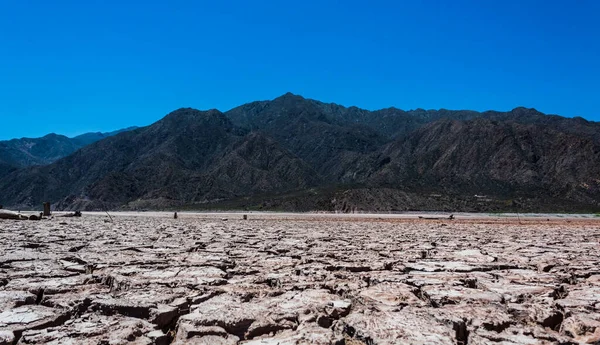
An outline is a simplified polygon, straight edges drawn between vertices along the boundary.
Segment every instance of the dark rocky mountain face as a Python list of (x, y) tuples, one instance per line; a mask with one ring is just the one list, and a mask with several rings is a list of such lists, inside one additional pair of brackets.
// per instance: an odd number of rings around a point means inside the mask
[(0, 141), (0, 156), (3, 161), (12, 166), (17, 167), (21, 167), (33, 165), (41, 165), (48, 164), (58, 159), (68, 155), (81, 147), (69, 138), (65, 136), (53, 134), (50, 134), (40, 138), (28, 138), (14, 139), (6, 141)]
[(385, 148), (379, 158), (388, 162), (368, 176), (369, 184), (373, 186), (385, 185), (399, 188), (401, 183), (410, 182), (411, 188), (433, 186), (460, 193), (511, 195), (518, 193), (561, 197), (568, 196), (579, 201), (593, 203), (600, 190), (600, 145), (591, 138), (561, 131), (545, 125), (519, 123), (511, 120), (503, 122), (482, 118), (467, 121), (439, 120), (416, 131), (403, 140), (396, 141)]
[(17, 169), (12, 165), (8, 163), (1, 161), (0, 162), (0, 178), (6, 175), (7, 175)]
[(272, 101), (253, 102), (223, 113), (213, 110), (203, 112), (192, 109), (179, 109), (152, 125), (105, 138), (47, 166), (36, 166), (15, 171), (9, 165), (0, 181), (0, 203), (22, 207), (37, 205), (43, 201), (52, 201), (62, 208), (96, 209), (105, 208), (167, 208), (171, 207), (214, 208), (257, 208), (299, 210), (356, 210), (397, 211), (409, 209), (482, 211), (505, 210), (553, 211), (600, 210), (600, 128), (598, 123), (545, 115), (532, 109), (517, 108), (510, 112), (438, 111), (420, 109), (408, 111), (391, 108), (372, 112), (358, 108), (327, 104), (287, 93)]
[(105, 133), (88, 133), (71, 138), (62, 135), (50, 134), (40, 138), (25, 138), (0, 141), (0, 178), (15, 169), (34, 165), (45, 165), (67, 156), (84, 146), (119, 133), (135, 129), (137, 127), (131, 127), (126, 129)]
[(153, 125), (117, 135), (87, 146), (67, 157), (47, 166), (25, 169), (12, 173), (0, 181), (0, 189), (12, 197), (4, 203), (22, 206), (39, 204), (43, 200), (63, 201), (61, 205), (68, 207), (97, 208), (113, 207), (130, 202), (157, 204), (168, 206), (177, 205), (184, 201), (201, 203), (255, 193), (287, 191), (317, 185), (318, 179), (314, 171), (304, 162), (282, 148), (275, 142), (256, 133), (250, 134), (234, 126), (228, 118), (216, 110), (202, 112), (192, 109), (179, 109)]
[(283, 147), (292, 152), (316, 170), (325, 181), (332, 183), (347, 180), (346, 172), (346, 165), (369, 153), (374, 152), (387, 142), (387, 138), (374, 128), (358, 121), (354, 121), (352, 117), (366, 116), (367, 111), (356, 108), (352, 109), (305, 99), (300, 96), (287, 94), (270, 102), (255, 102), (231, 110), (225, 114), (237, 125), (248, 130), (259, 130), (280, 143)]

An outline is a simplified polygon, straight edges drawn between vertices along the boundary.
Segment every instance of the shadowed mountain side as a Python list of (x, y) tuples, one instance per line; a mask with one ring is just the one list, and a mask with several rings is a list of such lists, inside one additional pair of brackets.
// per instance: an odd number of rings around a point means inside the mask
[(0, 178), (7, 175), (17, 169), (12, 165), (5, 162), (0, 161)]
[(92, 144), (57, 162), (43, 167), (33, 167), (15, 172), (0, 181), (5, 203), (25, 207), (38, 204), (45, 200), (62, 201), (62, 206), (73, 203), (83, 206), (89, 203), (90, 207), (112, 207), (136, 200), (168, 199), (174, 202), (205, 202), (210, 200), (275, 190), (289, 190), (307, 187), (317, 183), (318, 175), (307, 165), (292, 154), (282, 149), (275, 143), (255, 133), (248, 135), (233, 126), (223, 114), (215, 110), (203, 112), (191, 109), (179, 109), (151, 126), (120, 134)]
[[(387, 138), (368, 126), (347, 121), (344, 117), (345, 108), (333, 105), (328, 105), (291, 94), (287, 94), (269, 102), (255, 102), (233, 109), (226, 114), (234, 123), (243, 128), (255, 130), (259, 130), (277, 141), (286, 149), (292, 152), (311, 166), (330, 183), (335, 183), (346, 175), (345, 166), (351, 161), (368, 153), (375, 151), (387, 142)], [(355, 108), (357, 112), (363, 112)]]
[(4, 168), (0, 166), (0, 177), (15, 169), (35, 165), (44, 165), (49, 164), (61, 158), (65, 157), (79, 149), (92, 143), (117, 134), (123, 132), (135, 129), (136, 127), (127, 128), (107, 133), (87, 133), (76, 137), (70, 138), (52, 133), (40, 138), (23, 138), (4, 141), (0, 141), (0, 165), (6, 166)]
[(600, 146), (591, 138), (558, 131), (545, 125), (525, 124), (509, 121), (502, 122), (479, 118), (469, 121), (439, 120), (416, 131), (405, 139), (394, 142), (383, 149), (378, 159), (386, 163), (366, 179), (373, 186), (392, 186), (396, 188), (420, 189), (434, 187), (455, 193), (470, 194), (511, 195), (515, 193), (550, 196), (556, 198), (567, 198), (578, 202), (597, 203), (597, 197), (600, 192)]
[(296, 210), (318, 209), (347, 211), (352, 210), (502, 210), (518, 207), (549, 210), (553, 207), (565, 211), (600, 209), (600, 128), (598, 123), (545, 115), (533, 109), (517, 108), (509, 112), (484, 112), (416, 109), (408, 112), (391, 108), (373, 112), (310, 100), (287, 93), (272, 101), (253, 102), (222, 113), (216, 110), (200, 111), (188, 108), (176, 110), (152, 125), (112, 136), (85, 147), (52, 164), (13, 171), (0, 180), (0, 203), (26, 208), (51, 200), (58, 208), (81, 209), (123, 208), (144, 209), (183, 207), (209, 208), (221, 205)]
[(81, 146), (68, 137), (55, 134), (49, 134), (40, 138), (28, 138), (14, 139), (6, 141), (0, 141), (0, 159), (15, 167), (21, 167), (33, 165), (41, 165), (48, 164), (56, 160), (66, 156), (80, 148)]

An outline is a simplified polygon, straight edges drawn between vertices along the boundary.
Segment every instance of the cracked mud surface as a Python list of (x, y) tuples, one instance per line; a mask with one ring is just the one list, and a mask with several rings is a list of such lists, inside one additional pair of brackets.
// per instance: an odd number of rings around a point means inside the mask
[(105, 216), (85, 216), (77, 218), (30, 221), (0, 221), (0, 344), (400, 344), (599, 344), (600, 336), (600, 221), (538, 221), (454, 220), (295, 219), (237, 219), (201, 218), (117, 217), (110, 223)]

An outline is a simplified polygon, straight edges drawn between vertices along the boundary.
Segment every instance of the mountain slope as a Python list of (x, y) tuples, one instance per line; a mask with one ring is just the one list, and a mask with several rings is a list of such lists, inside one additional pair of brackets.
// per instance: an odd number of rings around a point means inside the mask
[[(82, 148), (73, 154), (47, 166), (30, 168), (11, 173), (0, 181), (0, 190), (4, 191), (3, 203), (25, 207), (38, 204), (44, 200), (62, 201), (64, 206), (74, 205), (87, 208), (112, 207), (136, 200), (159, 201), (168, 205), (183, 202), (204, 202), (217, 199), (251, 194), (255, 192), (282, 191), (311, 186), (317, 181), (313, 170), (293, 155), (257, 134), (248, 134), (237, 128), (221, 113), (215, 110), (203, 112), (191, 109), (181, 109), (171, 113), (153, 125), (133, 131), (122, 133)], [(244, 175), (246, 179), (235, 178)]]
[(548, 126), (536, 124), (525, 124), (514, 121), (497, 121), (481, 118), (467, 121), (439, 120), (416, 131), (407, 138), (388, 145), (380, 154), (390, 162), (370, 175), (368, 184), (376, 186), (382, 185), (398, 187), (398, 181), (409, 182), (412, 188), (433, 186), (462, 193), (497, 194), (530, 193), (572, 198), (577, 201), (594, 202), (593, 196), (600, 194), (600, 144), (594, 142), (593, 138), (560, 131)]
[(288, 93), (269, 102), (255, 102), (230, 110), (224, 114), (236, 125), (249, 130), (260, 130), (278, 142), (286, 149), (292, 152), (311, 166), (330, 183), (334, 183), (344, 179), (346, 164), (365, 154), (376, 151), (380, 146), (386, 143), (387, 139), (372, 128), (346, 119), (346, 108), (334, 105), (328, 105)]
[(0, 160), (0, 170), (5, 169), (6, 176), (0, 179), (0, 203), (24, 208), (37, 206), (43, 201), (51, 201), (60, 208), (70, 209), (195, 207), (251, 207), (294, 210), (365, 210), (392, 211), (412, 209), (482, 211), (512, 210), (516, 207), (529, 210), (600, 211), (600, 124), (577, 118), (571, 119), (539, 113), (535, 109), (517, 108), (508, 112), (485, 112), (417, 109), (409, 111), (390, 108), (372, 112), (357, 108), (317, 102), (290, 93), (270, 101), (253, 102), (222, 113), (216, 110), (200, 111), (188, 108), (175, 111), (153, 125), (119, 134), (91, 144), (47, 166), (37, 166), (16, 170)]
[(0, 141), (0, 177), (4, 176), (6, 172), (18, 168), (36, 165), (46, 165), (66, 156), (87, 145), (122, 132), (135, 129), (137, 127), (131, 127), (107, 133), (87, 133), (76, 137), (70, 138), (62, 135), (50, 134), (40, 138), (25, 138)]
[(41, 165), (49, 163), (65, 156), (77, 150), (80, 146), (68, 137), (55, 134), (49, 134), (40, 138), (28, 138), (14, 139), (6, 141), (0, 141), (0, 158), (7, 163), (15, 167), (20, 167), (34, 165)]
[(134, 130), (140, 127), (136, 126), (132, 126), (125, 128), (121, 129), (110, 132), (92, 132), (81, 134), (70, 139), (81, 147), (88, 145), (95, 142), (115, 135), (120, 133)]
[(5, 176), (17, 169), (13, 166), (14, 165), (1, 161), (0, 162), (0, 179), (4, 176)]

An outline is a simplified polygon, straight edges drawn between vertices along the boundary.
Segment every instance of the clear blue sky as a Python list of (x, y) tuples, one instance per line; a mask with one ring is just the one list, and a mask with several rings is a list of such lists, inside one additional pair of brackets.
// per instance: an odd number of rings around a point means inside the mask
[(1, 0), (0, 8), (0, 139), (25, 136), (35, 137), (51, 132), (73, 135), (88, 131), (106, 131), (133, 125), (148, 125), (178, 107), (215, 108), (225, 111), (244, 102), (274, 98), (288, 91), (324, 101), (373, 109), (394, 106), (404, 109), (431, 108), (489, 110), (508, 110), (518, 106), (533, 107), (544, 112), (600, 120), (600, 0), (554, 1), (480, 0), (366, 1), (362, 0), (248, 1), (104, 1), (90, 0), (56, 1)]

